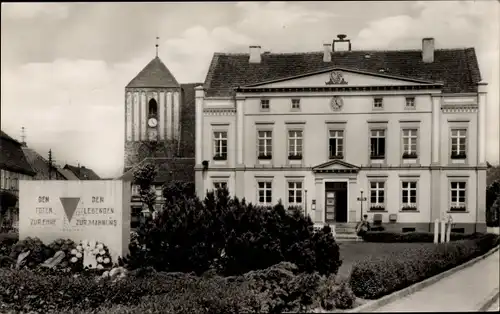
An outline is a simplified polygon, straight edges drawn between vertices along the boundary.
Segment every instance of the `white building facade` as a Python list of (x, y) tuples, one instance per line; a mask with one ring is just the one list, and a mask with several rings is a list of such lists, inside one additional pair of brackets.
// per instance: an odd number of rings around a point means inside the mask
[(324, 45), (324, 52), (279, 54), (261, 53), (259, 46), (251, 46), (249, 54), (215, 54), (204, 85), (196, 87), (196, 127), (195, 182), (198, 195), (203, 197), (207, 191), (220, 186), (227, 186), (231, 194), (255, 204), (270, 205), (280, 200), (287, 206), (300, 206), (317, 224), (354, 225), (366, 214), (370, 221), (382, 224), (387, 231), (430, 231), (435, 218), (452, 218), (454, 232), (472, 233), (485, 230), (485, 199), (486, 177), (485, 142), (486, 118), (486, 84), (481, 81), (474, 48), (435, 50), (433, 38), (422, 39), (422, 50), (400, 51), (335, 51), (335, 43), (348, 40), (340, 37), (331, 45)]

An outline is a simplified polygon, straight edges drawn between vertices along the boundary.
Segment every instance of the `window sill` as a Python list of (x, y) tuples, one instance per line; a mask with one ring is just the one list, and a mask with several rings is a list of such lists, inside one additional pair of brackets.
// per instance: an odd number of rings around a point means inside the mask
[(220, 165), (218, 166), (223, 165), (227, 165), (227, 160), (214, 160), (213, 163), (215, 165)]
[(383, 210), (371, 210), (371, 209), (366, 212), (371, 213), (386, 213), (389, 211), (385, 209)]
[(291, 107), (290, 112), (301, 112), (301, 109), (299, 108), (292, 108)]
[(382, 111), (385, 109), (382, 107), (372, 107), (372, 110), (375, 111)]
[(420, 213), (420, 211), (418, 210), (405, 210), (401, 209), (400, 208), (399, 213)]
[(445, 213), (452, 214), (466, 214), (470, 213), (468, 210), (464, 211), (451, 211), (449, 210)]
[(289, 159), (288, 162), (291, 165), (301, 165), (302, 163), (302, 159)]
[(269, 107), (268, 109), (261, 108), (260, 111), (261, 112), (270, 112), (270, 111)]
[(344, 158), (344, 156), (342, 155), (338, 155), (334, 156), (329, 156), (329, 159), (332, 160), (343, 160)]
[(404, 158), (403, 157), (402, 162), (403, 165), (416, 164), (418, 163), (418, 160), (415, 158)]

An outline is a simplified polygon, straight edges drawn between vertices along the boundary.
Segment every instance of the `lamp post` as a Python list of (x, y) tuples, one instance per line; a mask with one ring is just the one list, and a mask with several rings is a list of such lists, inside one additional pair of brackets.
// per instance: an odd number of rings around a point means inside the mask
[(361, 196), (357, 198), (358, 202), (359, 200), (361, 204), (361, 222), (363, 219), (363, 202), (367, 200), (367, 198), (365, 197), (363, 197), (364, 190), (361, 187), (360, 192)]

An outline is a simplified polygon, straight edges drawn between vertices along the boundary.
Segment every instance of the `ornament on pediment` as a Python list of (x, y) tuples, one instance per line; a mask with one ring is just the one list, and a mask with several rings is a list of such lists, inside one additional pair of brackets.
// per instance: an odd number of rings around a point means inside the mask
[(346, 82), (341, 71), (333, 71), (330, 73), (330, 77), (329, 81), (325, 82), (326, 85), (332, 85), (347, 84), (347, 80)]
[(341, 97), (335, 96), (331, 99), (330, 105), (333, 111), (340, 111), (342, 109), (343, 105), (343, 99)]

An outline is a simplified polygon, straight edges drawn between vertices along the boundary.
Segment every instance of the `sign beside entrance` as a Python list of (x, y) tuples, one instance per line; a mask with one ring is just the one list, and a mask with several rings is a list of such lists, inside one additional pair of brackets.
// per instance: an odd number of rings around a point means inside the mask
[(130, 182), (106, 180), (98, 181), (27, 181), (21, 180), (20, 184), (19, 199), (19, 236), (21, 240), (27, 237), (37, 237), (47, 244), (57, 239), (70, 239), (76, 242), (83, 240), (104, 242), (107, 246), (113, 259), (127, 254), (130, 235)]

